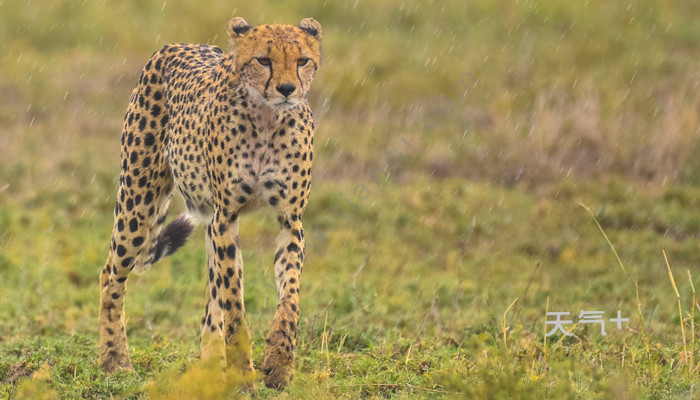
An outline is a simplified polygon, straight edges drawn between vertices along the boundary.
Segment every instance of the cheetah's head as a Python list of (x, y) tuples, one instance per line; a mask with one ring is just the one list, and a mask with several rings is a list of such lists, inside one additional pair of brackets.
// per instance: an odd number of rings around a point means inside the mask
[(234, 17), (229, 21), (228, 30), (235, 58), (235, 66), (241, 82), (251, 96), (262, 100), (269, 105), (281, 110), (295, 107), (305, 97), (320, 63), (320, 42), (322, 34), (321, 25), (312, 18), (303, 19), (297, 26), (275, 24), (252, 27), (241, 17)]

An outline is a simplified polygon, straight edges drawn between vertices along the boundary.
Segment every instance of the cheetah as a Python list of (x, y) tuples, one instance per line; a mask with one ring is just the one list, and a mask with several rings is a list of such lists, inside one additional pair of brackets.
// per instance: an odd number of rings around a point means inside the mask
[[(116, 199), (114, 224), (107, 262), (100, 274), (100, 301), (99, 324), (100, 342), (99, 365), (107, 372), (132, 368), (127, 348), (124, 308), (126, 281), (131, 271), (143, 272), (160, 259), (174, 252), (184, 244), (198, 222), (204, 223), (208, 269), (205, 312), (201, 324), (201, 360), (214, 360), (225, 368), (234, 368), (245, 374), (253, 373), (252, 352), (243, 299), (243, 264), (239, 243), (239, 215), (269, 205), (277, 212), (280, 228), (274, 260), (274, 269), (279, 302), (266, 343), (261, 369), (268, 387), (282, 389), (291, 381), (295, 370), (295, 346), (299, 317), (299, 290), (305, 247), (302, 217), (308, 202), (310, 190), (314, 124), (306, 95), (320, 64), (321, 25), (312, 18), (302, 19), (298, 26), (274, 24), (253, 27), (240, 17), (233, 17), (227, 25), (231, 48), (226, 52), (212, 45), (170, 44), (155, 52), (143, 69), (128, 104), (121, 139), (121, 171)], [(188, 211), (163, 228), (170, 200), (176, 188), (184, 199)]]

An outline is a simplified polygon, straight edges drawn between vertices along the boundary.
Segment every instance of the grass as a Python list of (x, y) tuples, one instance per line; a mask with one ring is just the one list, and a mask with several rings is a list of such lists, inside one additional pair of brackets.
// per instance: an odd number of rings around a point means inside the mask
[[(107, 254), (118, 174), (119, 131), (128, 96), (146, 58), (165, 43), (183, 41), (226, 45), (224, 28), (231, 15), (242, 15), (251, 23), (296, 21), (311, 15), (324, 25), (324, 61), (310, 98), (318, 123), (313, 193), (305, 219), (309, 250), (304, 270), (296, 379), (282, 393), (259, 386), (258, 398), (694, 398), (698, 389), (695, 320), (700, 186), (697, 50), (700, 39), (697, 2), (640, 1), (632, 5), (597, 2), (565, 3), (552, 1), (408, 3), (392, 0), (372, 4), (363, 2), (214, 4), (203, 9), (196, 1), (141, 2), (0, 1), (0, 366), (0, 398), (242, 398), (235, 386), (201, 384), (215, 378), (198, 364), (198, 322), (203, 312), (205, 252), (201, 227), (181, 251), (130, 281), (126, 306), (128, 335), (134, 371), (105, 376), (97, 367), (97, 276)], [(246, 278), (246, 302), (257, 368), (276, 303), (272, 265), (276, 226), (274, 215), (264, 211), (241, 219), (241, 238)], [(544, 336), (546, 312), (571, 312), (574, 337)], [(600, 325), (576, 323), (580, 310), (605, 310), (606, 320), (621, 311), (628, 324), (606, 323), (607, 336), (600, 336)], [(689, 280), (669, 281), (686, 270)], [(171, 215), (183, 209), (177, 201)]]

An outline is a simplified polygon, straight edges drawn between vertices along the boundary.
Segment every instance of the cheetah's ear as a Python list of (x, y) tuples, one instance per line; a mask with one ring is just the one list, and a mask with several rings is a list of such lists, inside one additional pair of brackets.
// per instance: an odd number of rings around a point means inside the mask
[(321, 24), (317, 21), (312, 18), (305, 18), (299, 23), (298, 27), (311, 36), (317, 39), (317, 40), (321, 40), (322, 35), (322, 31)]
[(228, 33), (230, 38), (233, 39), (240, 37), (246, 34), (252, 27), (248, 24), (244, 18), (240, 17), (234, 17), (229, 21), (228, 26)]

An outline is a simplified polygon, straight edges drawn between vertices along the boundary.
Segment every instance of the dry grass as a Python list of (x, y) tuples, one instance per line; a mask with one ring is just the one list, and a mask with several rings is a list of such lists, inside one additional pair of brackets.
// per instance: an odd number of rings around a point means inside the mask
[[(671, 97), (653, 101), (653, 118), (619, 104), (613, 113), (601, 105), (601, 90), (590, 83), (579, 83), (586, 88), (575, 92), (562, 90), (548, 91), (538, 94), (531, 111), (517, 114), (506, 114), (506, 118), (494, 118), (495, 124), (493, 131), (508, 164), (513, 168), (520, 168), (517, 172), (510, 171), (511, 179), (536, 182), (574, 176), (591, 178), (611, 173), (623, 174), (635, 179), (663, 183), (682, 180), (690, 158), (697, 150), (695, 145), (700, 138), (700, 128), (697, 111), (700, 107), (700, 97), (697, 78), (689, 89), (679, 88), (678, 92), (666, 94)], [(501, 175), (509, 173), (503, 169), (494, 171)]]

